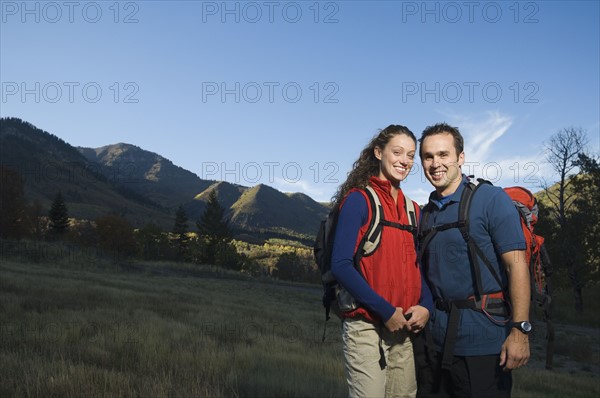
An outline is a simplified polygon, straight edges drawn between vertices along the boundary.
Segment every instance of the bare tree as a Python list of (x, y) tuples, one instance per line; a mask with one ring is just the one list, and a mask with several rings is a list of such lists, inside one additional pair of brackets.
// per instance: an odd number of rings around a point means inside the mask
[(576, 190), (569, 188), (580, 172), (578, 165), (579, 154), (583, 153), (588, 141), (586, 130), (579, 127), (570, 127), (559, 130), (545, 145), (545, 159), (559, 176), (558, 189), (551, 189), (545, 179), (542, 184), (558, 224), (558, 233), (561, 256), (568, 270), (569, 278), (573, 287), (575, 306), (576, 312), (581, 313), (583, 308), (582, 288), (583, 284), (577, 270), (577, 262), (572, 241), (573, 228), (569, 228), (567, 216), (575, 200)]
[(573, 203), (575, 192), (568, 192), (567, 188), (571, 185), (573, 176), (577, 174), (579, 170), (577, 164), (579, 154), (582, 153), (588, 141), (586, 131), (581, 128), (569, 127), (561, 130), (551, 137), (550, 141), (546, 143), (544, 147), (546, 155), (545, 160), (559, 176), (558, 187), (558, 192), (551, 190), (547, 182), (543, 179), (542, 186), (548, 199), (552, 204), (558, 222), (561, 229), (563, 229), (566, 222), (566, 214)]

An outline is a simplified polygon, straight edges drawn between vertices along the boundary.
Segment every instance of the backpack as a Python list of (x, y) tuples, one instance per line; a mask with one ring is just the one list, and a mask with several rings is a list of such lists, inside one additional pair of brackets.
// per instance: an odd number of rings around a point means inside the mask
[[(360, 305), (336, 280), (331, 270), (331, 259), (337, 221), (341, 207), (337, 204), (329, 213), (327, 217), (320, 224), (314, 246), (314, 255), (315, 261), (320, 271), (323, 290), (322, 302), (325, 309), (325, 321), (329, 320), (331, 309), (340, 317), (344, 313), (357, 309)], [(373, 187), (368, 186), (362, 191), (366, 194), (371, 211), (371, 217), (368, 228), (358, 245), (353, 259), (354, 267), (361, 273), (360, 262), (363, 257), (372, 255), (379, 246), (383, 227), (388, 226), (412, 232), (416, 243), (417, 220), (414, 202), (405, 194), (405, 206), (410, 224), (404, 225), (386, 220), (383, 213), (383, 207)]]
[(553, 271), (551, 262), (548, 253), (544, 244), (544, 238), (534, 232), (534, 228), (538, 220), (538, 209), (537, 200), (530, 191), (522, 187), (512, 187), (503, 189), (513, 201), (521, 217), (521, 224), (526, 242), (526, 257), (529, 265), (531, 284), (531, 301), (537, 305), (532, 308), (540, 307), (542, 311), (543, 320), (546, 324), (547, 333), (546, 334), (547, 341), (546, 352), (546, 369), (553, 369), (554, 333), (554, 328), (552, 316), (552, 282), (551, 278)]
[[(546, 280), (552, 272), (548, 267), (547, 261), (543, 261), (543, 249), (544, 238), (534, 233), (534, 227), (538, 219), (538, 209), (537, 200), (530, 191), (522, 187), (510, 187), (503, 190), (511, 198), (521, 218), (521, 224), (526, 243), (526, 259), (530, 269), (532, 299), (536, 299), (539, 305), (550, 299), (546, 287)], [(474, 296), (476, 300), (489, 293), (483, 291), (481, 281), (481, 274), (479, 266), (474, 266), (482, 262), (486, 266), (498, 284), (499, 291), (503, 290), (501, 278), (481, 250), (469, 236), (468, 227), (469, 223), (468, 216), (472, 197), (480, 186), (491, 183), (486, 180), (478, 179), (478, 184), (470, 183), (465, 188), (460, 198), (458, 222), (441, 225), (426, 231), (419, 231), (419, 259), (421, 258), (426, 247), (437, 232), (453, 228), (458, 228), (468, 245), (472, 266), (472, 274), (474, 281)], [(429, 214), (424, 208), (423, 221), (420, 225), (425, 225)], [(475, 309), (485, 309), (483, 306)], [(487, 304), (482, 301), (482, 305)]]
[(538, 207), (537, 200), (530, 191), (522, 187), (510, 187), (503, 189), (512, 200), (519, 213), (521, 220), (521, 224), (526, 242), (526, 257), (530, 272), (531, 280), (531, 289), (532, 299), (540, 306), (546, 305), (551, 299), (548, 289), (548, 279), (553, 271), (549, 267), (549, 263), (544, 247), (544, 238), (534, 233), (534, 228), (538, 220)]
[[(510, 321), (510, 309), (506, 299), (508, 286), (503, 286), (501, 279), (488, 258), (470, 236), (468, 215), (472, 198), (480, 186), (492, 183), (483, 179), (477, 179), (478, 185), (471, 182), (464, 189), (460, 199), (458, 221), (434, 227), (425, 231), (421, 231), (421, 226), (426, 225), (430, 212), (423, 208), (423, 218), (419, 228), (418, 236), (419, 246), (418, 257), (420, 262), (426, 248), (437, 232), (443, 231), (451, 228), (458, 228), (467, 245), (470, 260), (474, 291), (474, 296), (461, 300), (455, 300), (451, 302), (436, 299), (436, 307), (449, 313), (449, 323), (443, 357), (443, 366), (449, 366), (458, 326), (458, 311), (451, 311), (455, 309), (470, 309), (484, 313), (493, 323), (504, 324)], [(526, 242), (526, 258), (529, 265), (531, 280), (531, 299), (536, 300), (537, 304), (544, 307), (544, 315), (548, 323), (551, 317), (549, 305), (551, 301), (550, 291), (544, 286), (549, 280), (551, 269), (543, 244), (544, 240), (541, 236), (535, 234), (533, 229), (537, 221), (538, 213), (537, 201), (530, 191), (522, 187), (511, 187), (503, 189), (512, 200), (520, 215), (522, 228)], [(482, 288), (480, 263), (485, 265), (497, 283), (499, 291), (493, 292), (484, 292)], [(494, 316), (503, 316), (508, 317), (506, 321), (497, 320)]]

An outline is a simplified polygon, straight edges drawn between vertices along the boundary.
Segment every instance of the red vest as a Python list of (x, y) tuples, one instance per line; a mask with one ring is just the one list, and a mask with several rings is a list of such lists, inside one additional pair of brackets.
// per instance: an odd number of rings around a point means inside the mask
[[(413, 236), (410, 232), (391, 227), (385, 226), (382, 231), (381, 242), (376, 251), (370, 256), (361, 258), (361, 271), (368, 283), (374, 291), (395, 307), (402, 307), (404, 312), (410, 307), (418, 304), (421, 292), (421, 275), (417, 263), (417, 256)], [(406, 225), (410, 223), (405, 208), (405, 200), (402, 191), (398, 190), (397, 202), (390, 194), (391, 183), (376, 177), (370, 177), (370, 184), (377, 193), (382, 204), (384, 219)], [(345, 315), (349, 317), (354, 317), (360, 315), (373, 322), (379, 317), (362, 307)], [(361, 239), (367, 231), (372, 214), (370, 206), (367, 207), (369, 213), (367, 223), (360, 228), (355, 247), (355, 253)], [(418, 221), (419, 206), (415, 203)], [(360, 190), (367, 202), (368, 200), (364, 191)]]

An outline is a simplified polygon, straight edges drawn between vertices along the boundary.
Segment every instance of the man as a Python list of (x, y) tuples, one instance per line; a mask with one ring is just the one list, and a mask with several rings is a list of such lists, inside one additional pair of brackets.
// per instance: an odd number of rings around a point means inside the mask
[(423, 211), (420, 229), (420, 255), (425, 278), (431, 289), (436, 306), (430, 319), (427, 363), (419, 363), (419, 397), (510, 397), (512, 382), (511, 370), (524, 366), (530, 355), (528, 334), (531, 329), (529, 322), (530, 285), (528, 269), (525, 258), (525, 243), (518, 214), (508, 195), (500, 188), (487, 184), (478, 187), (471, 197), (468, 214), (468, 226), (458, 223), (460, 204), (464, 189), (474, 189), (460, 170), (465, 161), (463, 138), (458, 129), (445, 124), (438, 124), (425, 129), (420, 140), (420, 155), (425, 176), (435, 189)]

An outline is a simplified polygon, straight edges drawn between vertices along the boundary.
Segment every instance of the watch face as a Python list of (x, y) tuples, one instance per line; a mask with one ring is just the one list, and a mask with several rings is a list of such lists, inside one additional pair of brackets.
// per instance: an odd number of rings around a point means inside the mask
[(522, 332), (526, 334), (530, 333), (532, 330), (532, 324), (528, 321), (519, 321), (521, 322), (516, 322), (512, 323), (512, 327), (516, 328)]

